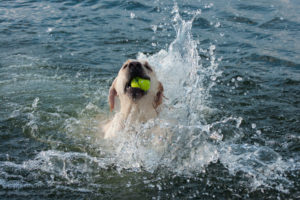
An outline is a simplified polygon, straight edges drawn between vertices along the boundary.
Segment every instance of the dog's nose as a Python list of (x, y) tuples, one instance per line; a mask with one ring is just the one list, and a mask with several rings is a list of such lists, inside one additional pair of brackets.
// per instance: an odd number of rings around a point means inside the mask
[(134, 62), (130, 62), (128, 66), (129, 67), (129, 71), (131, 75), (139, 75), (143, 74), (143, 70), (142, 65), (140, 62), (132, 61)]
[(142, 66), (140, 62), (139, 62), (133, 61), (135, 62), (131, 62), (130, 61), (129, 66), (130, 69), (137, 68), (141, 68)]

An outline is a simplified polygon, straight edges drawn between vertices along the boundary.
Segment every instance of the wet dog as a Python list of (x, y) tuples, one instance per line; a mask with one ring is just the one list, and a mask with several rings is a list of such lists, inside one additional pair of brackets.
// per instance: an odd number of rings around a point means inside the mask
[[(130, 125), (136, 123), (142, 123), (157, 117), (159, 113), (159, 107), (162, 103), (163, 99), (163, 87), (162, 83), (158, 80), (154, 70), (146, 61), (129, 60), (124, 63), (119, 72), (117, 76), (114, 80), (109, 90), (109, 95), (108, 99), (111, 112), (115, 109), (117, 103), (120, 107), (111, 120), (101, 126), (104, 133), (104, 139), (112, 138), (116, 137), (119, 132), (125, 128), (125, 126)], [(140, 77), (144, 79), (150, 80), (151, 85), (149, 90), (145, 91), (139, 88), (135, 88), (131, 87), (131, 80), (136, 77)]]

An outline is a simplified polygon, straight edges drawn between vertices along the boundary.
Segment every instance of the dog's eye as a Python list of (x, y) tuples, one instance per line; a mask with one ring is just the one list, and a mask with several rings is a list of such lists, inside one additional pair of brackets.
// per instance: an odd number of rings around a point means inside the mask
[(151, 67), (150, 67), (148, 63), (145, 64), (146, 69), (147, 69), (152, 72), (153, 71)]

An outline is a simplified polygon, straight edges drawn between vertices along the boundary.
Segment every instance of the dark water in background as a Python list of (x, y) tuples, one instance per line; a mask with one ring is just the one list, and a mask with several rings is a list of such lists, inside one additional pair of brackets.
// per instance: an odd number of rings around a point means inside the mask
[[(300, 58), (300, 4), (295, 0), (255, 1), (101, 1), (0, 1), (0, 199), (7, 199), (210, 199), (300, 199), (300, 154)], [(165, 87), (167, 98), (160, 119), (148, 123), (136, 129), (137, 135), (129, 139), (118, 141), (113, 144), (104, 142), (98, 137), (97, 127), (100, 116), (108, 116), (107, 96), (108, 88), (123, 62), (129, 58), (145, 58), (154, 66)], [(174, 136), (163, 154), (159, 153), (142, 138), (142, 131), (157, 124), (172, 131)]]

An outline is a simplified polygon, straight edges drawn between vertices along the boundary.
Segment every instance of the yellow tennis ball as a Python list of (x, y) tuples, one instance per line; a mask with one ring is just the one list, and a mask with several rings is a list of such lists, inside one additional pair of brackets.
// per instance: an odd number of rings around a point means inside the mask
[(150, 88), (150, 80), (139, 78), (138, 77), (138, 81), (141, 89), (145, 91), (148, 91)]
[(148, 91), (150, 89), (151, 83), (150, 85), (150, 80), (144, 79), (139, 77), (135, 77), (131, 82), (131, 87), (135, 88), (139, 88), (143, 90), (144, 91)]
[(131, 87), (134, 88), (140, 88), (138, 81), (138, 80), (139, 79), (135, 78), (133, 79), (132, 79), (131, 83)]

